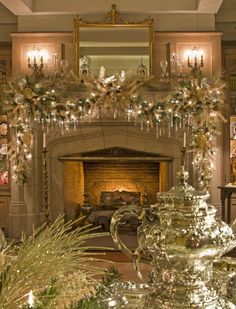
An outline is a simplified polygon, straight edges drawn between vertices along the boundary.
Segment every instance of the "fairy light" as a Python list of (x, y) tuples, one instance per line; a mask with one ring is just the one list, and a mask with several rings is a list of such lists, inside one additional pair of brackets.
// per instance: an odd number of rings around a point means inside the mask
[(29, 308), (34, 308), (34, 297), (33, 292), (31, 289), (28, 295), (28, 302)]
[(30, 153), (28, 153), (26, 157), (29, 161), (30, 160), (32, 159), (32, 154)]
[[(165, 132), (171, 137), (173, 131), (180, 132), (188, 128), (193, 130), (192, 136), (187, 141), (193, 140), (192, 144), (194, 148), (194, 164), (201, 164), (201, 160), (196, 156), (206, 151), (212, 150), (215, 142), (215, 131), (210, 128), (215, 126), (215, 121), (220, 118), (219, 107), (224, 98), (222, 91), (219, 91), (220, 87), (212, 82), (203, 87), (200, 80), (196, 87), (195, 81), (183, 83), (179, 86), (167, 97), (163, 98), (163, 96), (157, 92), (151, 98), (146, 96), (144, 92), (139, 92), (140, 82), (136, 84), (134, 78), (130, 81), (126, 80), (125, 72), (118, 74), (106, 77), (104, 67), (98, 77), (91, 81), (87, 81), (89, 92), (79, 90), (65, 93), (61, 96), (54, 95), (58, 92), (56, 87), (57, 83), (47, 83), (47, 79), (38, 81), (34, 84), (20, 83), (20, 89), (16, 87), (15, 92), (8, 95), (13, 97), (13, 105), (20, 107), (21, 112), (10, 117), (15, 120), (14, 126), (18, 131), (16, 142), (19, 147), (19, 151), (17, 155), (31, 153), (29, 146), (24, 143), (23, 131), (33, 132), (34, 125), (41, 125), (44, 130), (47, 126), (47, 130), (59, 129), (63, 132), (68, 131), (70, 128), (74, 130), (82, 121), (90, 123), (94, 118), (97, 119), (104, 115), (112, 115), (116, 117), (124, 112), (129, 122), (133, 118), (135, 122), (140, 122), (142, 130), (144, 125), (150, 130), (155, 127), (157, 138)], [(200, 120), (207, 124), (211, 133), (209, 136), (204, 133), (207, 138), (206, 142), (201, 135), (199, 124), (196, 122)], [(62, 79), (64, 84), (69, 86), (74, 85), (71, 81), (63, 76), (56, 76)], [(210, 106), (202, 104), (200, 102), (212, 102)], [(30, 106), (33, 110), (27, 111)], [(211, 160), (208, 155), (206, 160)], [(30, 156), (26, 155), (28, 160)], [(32, 104), (28, 104), (30, 100)]]

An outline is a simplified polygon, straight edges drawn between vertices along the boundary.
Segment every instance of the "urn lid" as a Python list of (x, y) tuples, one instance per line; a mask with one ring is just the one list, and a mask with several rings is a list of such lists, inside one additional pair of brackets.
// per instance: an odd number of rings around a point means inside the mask
[(210, 196), (210, 194), (205, 192), (199, 191), (187, 183), (189, 176), (189, 174), (182, 165), (180, 169), (177, 174), (178, 185), (166, 192), (161, 192), (157, 193), (157, 207), (162, 207), (175, 209), (178, 208), (187, 208), (188, 210), (192, 208), (196, 209), (201, 208), (208, 208), (206, 201)]

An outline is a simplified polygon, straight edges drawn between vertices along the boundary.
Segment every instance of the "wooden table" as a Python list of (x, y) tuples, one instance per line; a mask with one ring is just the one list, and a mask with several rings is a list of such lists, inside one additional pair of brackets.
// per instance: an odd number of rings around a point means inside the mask
[[(236, 185), (227, 185), (225, 186), (221, 186), (217, 187), (221, 190), (221, 195), (222, 213), (221, 211), (222, 216), (222, 220), (229, 224), (231, 221), (231, 198), (233, 193), (236, 193)], [(227, 201), (227, 203), (224, 202)]]

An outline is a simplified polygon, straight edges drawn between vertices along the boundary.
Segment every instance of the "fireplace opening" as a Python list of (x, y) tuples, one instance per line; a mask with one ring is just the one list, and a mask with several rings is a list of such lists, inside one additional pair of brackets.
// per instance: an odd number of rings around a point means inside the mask
[(168, 190), (170, 185), (171, 158), (167, 157), (161, 157), (156, 154), (153, 154), (121, 148), (116, 147), (92, 152), (79, 154), (61, 158), (64, 162), (64, 208), (66, 219), (74, 219), (81, 216), (81, 210), (85, 203), (94, 210), (105, 209), (115, 209), (125, 204), (134, 203), (146, 207), (156, 202), (156, 193), (162, 191)]

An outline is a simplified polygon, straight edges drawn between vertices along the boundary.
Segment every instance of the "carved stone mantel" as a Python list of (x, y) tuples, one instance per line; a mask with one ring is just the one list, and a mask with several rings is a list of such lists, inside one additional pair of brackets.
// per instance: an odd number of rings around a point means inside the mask
[[(157, 140), (155, 134), (141, 131), (132, 125), (125, 126), (121, 123), (119, 127), (114, 121), (114, 125), (102, 126), (89, 126), (81, 128), (80, 132), (65, 136), (55, 138), (49, 141), (48, 148), (49, 159), (50, 189), (50, 204), (52, 216), (54, 218), (60, 213), (64, 213), (63, 196), (63, 163), (62, 158), (71, 160), (72, 159), (78, 159), (77, 155), (72, 154), (82, 154), (82, 157), (88, 159), (87, 152), (92, 156), (94, 150), (94, 155), (102, 157), (109, 147), (111, 154), (124, 148), (129, 149), (129, 154), (139, 153), (141, 158), (141, 153), (152, 154), (153, 161), (157, 157), (165, 159), (175, 159), (171, 164), (171, 175), (176, 172), (180, 163), (180, 151), (179, 151), (181, 142), (178, 138), (174, 139), (169, 144), (169, 139), (162, 137)], [(126, 151), (126, 158), (128, 157), (127, 150)], [(118, 157), (122, 157), (121, 152)]]
[[(109, 148), (111, 156), (118, 153), (120, 157), (132, 158), (131, 154), (137, 154), (140, 158), (146, 154), (150, 160), (154, 160), (158, 158), (171, 161), (170, 168), (171, 181), (170, 186), (175, 185), (175, 175), (181, 164), (181, 154), (182, 140), (178, 137), (174, 137), (170, 138), (162, 136), (157, 139), (154, 132), (141, 131), (139, 127), (135, 127), (132, 123), (121, 122), (115, 121), (101, 124), (83, 125), (79, 129), (63, 135), (50, 134), (47, 138), (47, 157), (49, 181), (48, 185), (50, 211), (52, 220), (56, 219), (58, 215), (65, 213), (64, 204), (64, 164), (61, 158), (76, 159), (79, 153), (84, 158), (94, 155), (101, 158)], [(16, 194), (15, 200), (12, 199), (10, 210), (10, 236), (20, 237), (23, 230), (30, 234), (33, 224), (36, 226), (43, 222), (43, 191), (42, 150), (42, 143), (41, 136), (35, 136), (35, 146), (34, 155), (32, 163), (32, 173), (27, 184), (24, 185), (24, 191), (27, 195)], [(191, 162), (187, 162), (187, 168), (191, 171), (192, 166)], [(217, 179), (213, 178), (213, 185), (216, 185)], [(125, 149), (122, 154), (122, 149)]]

